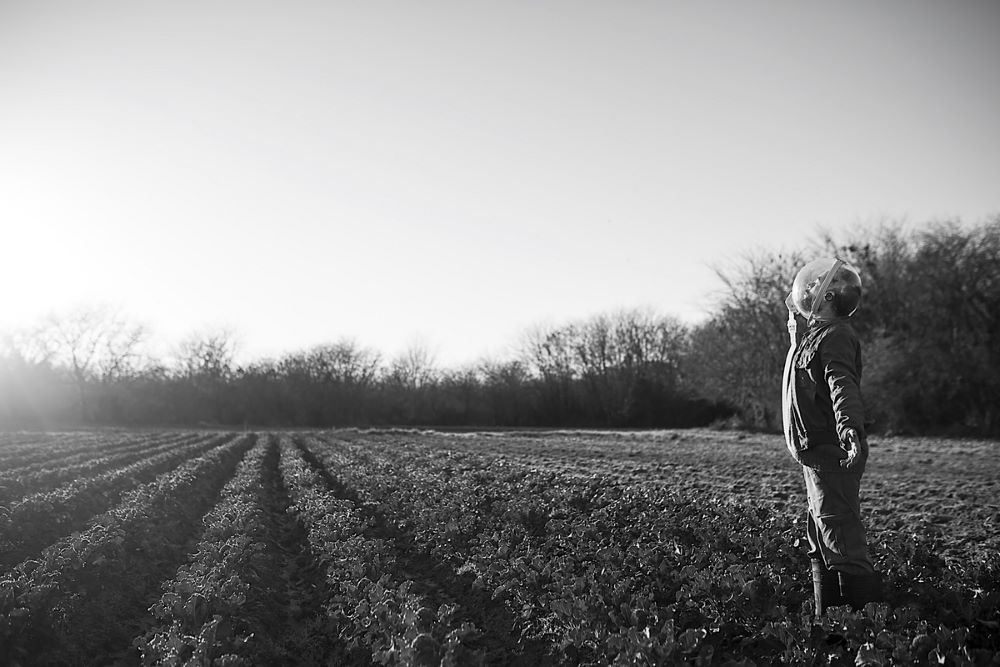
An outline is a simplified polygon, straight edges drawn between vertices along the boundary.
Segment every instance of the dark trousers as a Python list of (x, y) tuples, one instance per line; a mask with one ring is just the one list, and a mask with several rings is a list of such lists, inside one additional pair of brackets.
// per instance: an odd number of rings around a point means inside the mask
[(810, 545), (810, 559), (821, 560), (829, 569), (851, 575), (872, 574), (875, 570), (868, 553), (864, 526), (861, 519), (860, 502), (860, 485), (864, 469), (863, 460), (857, 469), (848, 471), (840, 467), (839, 462), (845, 455), (837, 445), (820, 445), (800, 453), (799, 460), (802, 464), (808, 499), (807, 537)]

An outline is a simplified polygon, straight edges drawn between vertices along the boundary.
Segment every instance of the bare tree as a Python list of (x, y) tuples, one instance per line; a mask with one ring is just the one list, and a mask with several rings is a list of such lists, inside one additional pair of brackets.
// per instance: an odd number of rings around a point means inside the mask
[(631, 309), (594, 317), (576, 326), (573, 349), (581, 369), (581, 375), (604, 420), (611, 424), (628, 422), (636, 417), (637, 410), (656, 410), (655, 399), (651, 394), (673, 391), (677, 384), (680, 360), (684, 352), (687, 330), (676, 318), (658, 316), (648, 309)]
[(565, 423), (575, 409), (573, 391), (573, 383), (581, 375), (577, 357), (574, 353), (573, 344), (577, 337), (576, 326), (571, 324), (561, 327), (536, 326), (525, 333), (521, 345), (521, 357), (525, 365), (539, 381), (543, 419), (552, 423)]
[(37, 366), (50, 364), (55, 356), (55, 351), (44, 326), (38, 326), (27, 329), (7, 330), (0, 335), (0, 356), (27, 366)]
[(372, 349), (361, 347), (351, 339), (342, 339), (335, 343), (317, 345), (304, 351), (287, 355), (278, 362), (275, 368), (278, 374), (287, 382), (292, 394), (292, 403), (307, 422), (314, 424), (337, 424), (361, 423), (367, 420), (369, 398), (381, 370), (381, 355)]
[(177, 354), (178, 370), (182, 376), (189, 378), (197, 378), (215, 380), (227, 380), (234, 372), (234, 361), (238, 346), (235, 333), (231, 329), (222, 328), (192, 333), (179, 344)]
[(77, 388), (80, 413), (82, 421), (90, 421), (90, 409), (88, 401), (88, 385), (95, 380), (108, 383), (135, 372), (140, 347), (148, 333), (144, 326), (131, 323), (117, 311), (102, 306), (82, 308), (65, 315), (49, 315), (39, 333), (38, 344), (48, 358), (67, 367)]
[(318, 345), (299, 355), (295, 355), (303, 366), (312, 380), (327, 384), (334, 384), (349, 387), (369, 387), (377, 377), (382, 355), (373, 350), (359, 346), (355, 341), (343, 339), (335, 343)]
[(227, 328), (217, 328), (191, 333), (177, 347), (175, 374), (184, 390), (179, 393), (177, 403), (185, 407), (180, 409), (189, 419), (193, 418), (197, 421), (221, 423), (225, 421), (232, 401), (227, 384), (233, 379), (235, 371), (235, 357), (238, 346), (235, 333)]
[(390, 362), (388, 372), (389, 380), (395, 384), (407, 389), (416, 390), (434, 381), (438, 375), (434, 355), (423, 342), (415, 342)]
[(488, 359), (484, 359), (479, 363), (478, 370), (491, 401), (491, 408), (494, 424), (522, 425), (526, 420), (525, 408), (528, 401), (527, 393), (530, 382), (530, 375), (523, 362), (518, 360), (503, 361)]

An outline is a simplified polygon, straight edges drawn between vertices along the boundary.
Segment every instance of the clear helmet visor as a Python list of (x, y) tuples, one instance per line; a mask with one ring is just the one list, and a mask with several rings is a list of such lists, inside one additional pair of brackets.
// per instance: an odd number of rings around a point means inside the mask
[(796, 310), (804, 317), (808, 319), (821, 316), (850, 316), (856, 311), (860, 303), (862, 290), (861, 280), (857, 270), (840, 260), (832, 258), (820, 258), (806, 264), (796, 275), (792, 286), (791, 297)]

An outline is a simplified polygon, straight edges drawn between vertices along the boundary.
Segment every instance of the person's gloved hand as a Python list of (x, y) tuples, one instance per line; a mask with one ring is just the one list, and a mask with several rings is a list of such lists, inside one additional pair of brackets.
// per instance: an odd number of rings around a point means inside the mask
[(855, 465), (859, 456), (862, 460), (867, 459), (868, 453), (868, 445), (858, 434), (856, 430), (852, 428), (848, 428), (845, 433), (844, 440), (840, 446), (847, 452), (847, 458), (840, 461), (840, 465), (844, 468), (851, 470)]

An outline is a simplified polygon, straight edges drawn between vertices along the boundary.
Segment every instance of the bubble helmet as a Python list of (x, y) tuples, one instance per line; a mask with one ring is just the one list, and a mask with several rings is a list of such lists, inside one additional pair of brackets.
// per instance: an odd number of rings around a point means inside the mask
[(834, 316), (843, 317), (853, 315), (860, 303), (862, 292), (862, 286), (860, 276), (857, 270), (840, 259), (830, 258), (820, 258), (810, 262), (800, 269), (793, 282), (791, 297), (793, 304), (798, 312), (808, 320), (818, 319), (818, 315), (825, 302), (832, 302)]

